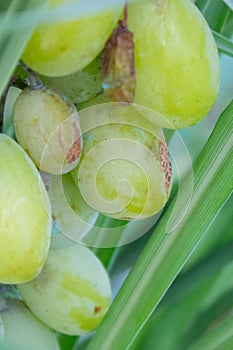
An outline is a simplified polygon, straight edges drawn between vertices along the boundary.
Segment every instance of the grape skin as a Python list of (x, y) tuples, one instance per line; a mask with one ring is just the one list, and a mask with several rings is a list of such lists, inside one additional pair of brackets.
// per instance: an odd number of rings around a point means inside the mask
[(0, 346), (1, 350), (47, 350), (59, 350), (59, 346), (55, 335), (52, 330), (51, 330), (39, 321), (29, 310), (24, 303), (18, 300), (14, 299), (6, 299), (5, 304), (3, 310), (0, 309), (0, 317), (2, 321), (3, 332), (3, 336), (0, 340)]
[(41, 269), (45, 261), (50, 243), (51, 225), (51, 210), (49, 200), (44, 185), (41, 180), (39, 173), (29, 157), (19, 145), (12, 139), (4, 134), (0, 134), (0, 171), (1, 175), (0, 186), (0, 242), (0, 283), (21, 283), (29, 281), (37, 275)]
[[(84, 109), (79, 112), (81, 125), (83, 132), (83, 155), (79, 164), (73, 169), (71, 173), (75, 182), (80, 189), (82, 196), (89, 206), (102, 213), (113, 218), (129, 220), (134, 219), (142, 219), (154, 215), (162, 209), (168, 199), (171, 186), (171, 176), (165, 187), (167, 169), (161, 161), (161, 151), (167, 149), (165, 142), (163, 148), (159, 146), (165, 141), (162, 129), (157, 127), (143, 116), (145, 111), (133, 105), (125, 106), (115, 103), (108, 103)], [(169, 165), (169, 157), (165, 157)]]
[(66, 97), (63, 93), (53, 88), (44, 87), (40, 89), (25, 88), (18, 97), (15, 103), (13, 115), (16, 137), (21, 146), (26, 150), (40, 170), (54, 174), (59, 174), (69, 172), (78, 162), (81, 154), (82, 144), (82, 140), (78, 113), (75, 107)]
[(101, 55), (99, 55), (88, 65), (82, 69), (68, 75), (60, 77), (51, 77), (40, 75), (40, 77), (44, 85), (50, 86), (54, 86), (62, 91), (73, 103), (77, 104), (82, 103), (102, 93), (102, 87), (101, 83), (100, 76)]
[[(41, 74), (49, 76), (62, 76), (70, 74), (88, 65), (99, 53), (102, 49), (109, 35), (121, 12), (123, 1), (120, 1), (118, 5), (94, 14), (83, 16), (84, 17), (61, 22), (48, 24), (39, 24), (35, 30), (22, 56), (23, 60), (34, 70)], [(71, 0), (55, 1), (49, 0), (48, 6), (52, 7), (74, 3), (78, 4), (81, 0)]]
[(204, 18), (197, 8), (191, 1), (183, 0), (171, 1), (173, 0), (157, 1), (144, 0), (129, 3), (128, 16), (128, 27), (134, 33), (136, 78), (136, 89), (135, 102), (161, 113), (167, 119), (158, 125), (173, 129), (188, 127), (205, 117), (215, 102), (219, 86), (219, 61), (217, 47), (209, 27)]
[(70, 238), (76, 241), (81, 241), (82, 239), (92, 227), (98, 215), (98, 213), (88, 206), (83, 199), (81, 195), (78, 187), (74, 182), (69, 172), (68, 174), (62, 175), (52, 175), (50, 187), (48, 192), (51, 204), (54, 222), (54, 229), (59, 231)]
[(111, 298), (111, 291), (108, 276), (104, 268), (101, 263), (97, 258), (88, 248), (74, 243), (64, 238), (65, 242), (50, 250), (46, 263), (42, 271), (38, 277), (32, 281), (26, 284), (22, 284), (18, 286), (20, 292), (26, 304), (39, 319), (50, 327), (62, 333), (73, 335), (81, 335), (89, 332), (96, 328), (104, 316), (110, 304)]

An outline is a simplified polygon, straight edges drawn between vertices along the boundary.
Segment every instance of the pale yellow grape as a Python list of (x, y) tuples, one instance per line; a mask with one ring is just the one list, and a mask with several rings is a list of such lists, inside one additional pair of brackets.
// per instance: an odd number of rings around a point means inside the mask
[(5, 304), (1, 303), (0, 314), (1, 321), (0, 329), (2, 327), (3, 335), (0, 339), (0, 350), (5, 350), (59, 350), (59, 346), (54, 332), (36, 318), (25, 305), (24, 303), (18, 300), (12, 299), (5, 299)]
[(0, 234), (0, 283), (21, 283), (26, 282), (34, 278), (40, 271), (45, 261), (50, 243), (51, 225), (51, 212), (49, 200), (44, 185), (34, 164), (22, 148), (12, 139), (4, 134), (0, 134)]
[(66, 97), (63, 93), (53, 88), (45, 87), (37, 89), (25, 88), (18, 97), (15, 103), (13, 116), (16, 136), (17, 140), (30, 156), (39, 169), (48, 173), (59, 174), (69, 172), (78, 163), (82, 147), (82, 140), (78, 113), (75, 107)]
[(26, 304), (39, 319), (50, 327), (62, 333), (73, 335), (80, 335), (85, 334), (95, 329), (99, 324), (107, 311), (111, 301), (111, 290), (108, 276), (103, 266), (96, 256), (87, 248), (76, 243), (68, 243), (64, 242), (64, 245), (60, 244), (54, 249), (50, 249), (46, 263), (39, 276), (32, 281), (18, 286), (20, 292)]
[[(23, 55), (23, 60), (34, 70), (41, 74), (49, 76), (61, 76), (70, 74), (84, 67), (92, 61), (104, 47), (105, 43), (109, 36), (120, 15), (124, 1), (119, 1), (119, 4), (106, 9), (102, 9), (80, 17), (78, 4), (82, 10), (85, 2), (78, 0), (62, 0), (58, 1), (48, 0), (48, 8), (57, 8), (61, 6), (77, 5), (75, 9), (71, 9), (71, 17), (67, 16), (59, 22), (45, 23), (39, 24), (35, 30), (27, 46)], [(75, 18), (75, 10), (77, 14), (77, 18)], [(92, 5), (95, 6), (95, 1)]]
[(183, 128), (194, 124), (207, 115), (216, 100), (219, 84), (219, 59), (216, 44), (206, 21), (195, 5), (190, 0), (168, 0), (160, 1), (142, 0), (129, 3), (128, 14), (128, 25), (130, 30), (134, 32), (136, 80), (136, 88), (135, 103), (148, 107), (162, 114), (167, 120), (160, 121), (151, 119), (163, 127), (174, 128)]
[(171, 168), (163, 130), (145, 118), (143, 114), (148, 111), (141, 110), (137, 105), (126, 105), (114, 103), (107, 103), (80, 110), (80, 121), (83, 133), (83, 154), (79, 164), (71, 172), (76, 183), (79, 187), (82, 195), (87, 204), (98, 211), (113, 218), (130, 220), (135, 219), (143, 219), (153, 215), (162, 209), (168, 199), (171, 187)]

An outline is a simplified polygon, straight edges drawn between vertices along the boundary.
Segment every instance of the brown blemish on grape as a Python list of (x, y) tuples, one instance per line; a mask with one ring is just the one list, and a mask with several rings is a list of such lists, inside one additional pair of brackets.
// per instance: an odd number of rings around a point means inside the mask
[(133, 219), (130, 217), (125, 216), (121, 218), (123, 219), (121, 220), (126, 220), (129, 221)]
[(76, 212), (77, 210), (77, 208), (75, 204), (71, 204), (70, 206), (73, 211)]
[(172, 176), (172, 170), (171, 163), (169, 157), (168, 151), (165, 139), (164, 137), (160, 142), (159, 146), (160, 160), (161, 168), (165, 175), (164, 186), (166, 194), (167, 193), (169, 192)]
[(90, 310), (84, 305), (83, 305), (79, 307), (73, 307), (70, 312), (69, 314), (70, 318), (71, 318), (79, 325), (80, 329), (84, 330), (88, 332), (92, 331), (93, 330), (98, 326), (100, 322), (103, 317), (103, 315), (101, 315), (101, 313), (97, 315), (90, 314)]
[(69, 163), (73, 163), (78, 157), (79, 159), (79, 157), (81, 153), (81, 148), (80, 141), (78, 138), (72, 145), (66, 154), (66, 155), (68, 162)]
[(71, 125), (73, 129), (74, 133), (74, 141), (70, 148), (66, 148), (62, 139), (62, 135), (61, 131), (62, 127), (60, 125), (58, 132), (58, 140), (61, 147), (66, 155), (66, 156), (68, 163), (72, 163), (77, 159), (78, 159), (80, 155), (82, 150), (81, 141), (80, 131), (78, 126), (76, 122), (74, 120)]
[[(102, 296), (97, 293), (97, 291), (91, 281), (82, 279), (79, 275), (72, 275), (68, 272), (64, 272), (62, 276), (61, 285), (65, 292), (65, 294), (74, 295), (83, 300), (83, 304), (78, 307), (73, 307), (70, 312), (69, 316), (78, 323), (81, 329), (89, 331), (95, 329), (98, 325), (106, 312), (108, 307), (110, 304), (110, 296)], [(86, 299), (88, 299), (94, 303), (94, 314), (89, 308), (85, 302)]]
[(81, 153), (81, 141), (79, 129), (76, 123), (74, 122), (73, 121), (72, 125), (74, 132), (74, 138), (75, 140), (72, 145), (68, 150), (66, 154), (67, 159), (69, 163), (71, 163), (78, 159)]
[(99, 306), (95, 306), (94, 309), (94, 314), (97, 314), (101, 309), (101, 307)]

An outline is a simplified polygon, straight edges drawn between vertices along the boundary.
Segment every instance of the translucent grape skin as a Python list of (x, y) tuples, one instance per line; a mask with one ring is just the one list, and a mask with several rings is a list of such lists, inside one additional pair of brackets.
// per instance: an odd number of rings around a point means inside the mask
[(53, 86), (61, 90), (73, 103), (77, 104), (76, 106), (78, 110), (83, 109), (96, 104), (111, 102), (110, 98), (107, 95), (105, 90), (103, 89), (100, 76), (101, 55), (99, 55), (88, 65), (82, 69), (68, 75), (60, 77), (51, 77), (39, 75), (41, 79), (44, 84), (49, 86)]
[(3, 335), (0, 339), (0, 349), (3, 350), (43, 350), (47, 349), (52, 350), (59, 350), (59, 346), (54, 332), (38, 320), (30, 311), (25, 305), (22, 301), (14, 299), (4, 299), (4, 303), (5, 304), (1, 303), (2, 309), (0, 307), (0, 316), (1, 320), (0, 329), (2, 326)]
[[(136, 93), (134, 102), (152, 109), (166, 117), (159, 125), (163, 127), (174, 129), (187, 127), (196, 123), (206, 116), (215, 102), (219, 85), (219, 60), (216, 44), (206, 21), (195, 5), (191, 1), (183, 0), (174, 1), (170, 0), (158, 1), (145, 0), (130, 2), (128, 6), (128, 27), (134, 33), (136, 80)], [(157, 124), (159, 120), (154, 120)]]
[(50, 187), (48, 192), (51, 204), (54, 223), (54, 227), (55, 231), (59, 231), (70, 238), (76, 241), (80, 241), (87, 233), (92, 227), (98, 215), (98, 213), (88, 206), (83, 199), (80, 193), (79, 189), (74, 182), (72, 177), (70, 173), (62, 175), (51, 175), (51, 180)]
[(88, 65), (81, 69), (71, 74), (60, 77), (51, 77), (40, 75), (40, 77), (43, 83), (48, 86), (53, 86), (61, 90), (73, 103), (77, 104), (82, 103), (89, 100), (102, 93), (103, 91), (101, 83), (100, 76), (101, 55), (99, 55)]
[(0, 134), (0, 218), (0, 283), (6, 283), (10, 284), (27, 282), (35, 277), (41, 269), (45, 261), (50, 244), (51, 226), (51, 210), (48, 196), (37, 169), (24, 150), (12, 139), (4, 134)]
[(92, 331), (98, 326), (108, 309), (111, 299), (111, 290), (108, 276), (102, 264), (92, 252), (87, 248), (64, 238), (65, 242), (60, 244), (55, 248), (50, 249), (48, 257), (45, 265), (39, 276), (29, 283), (19, 285), (18, 288), (26, 304), (39, 319), (50, 327), (59, 332), (72, 335), (82, 335)]
[[(123, 6), (124, 1), (120, 1), (117, 5), (111, 7), (88, 15), (79, 16), (79, 11), (78, 7), (76, 8), (77, 14), (77, 18), (72, 17), (69, 21), (67, 18), (62, 22), (58, 22), (39, 24), (35, 30), (23, 54), (23, 60), (34, 70), (41, 74), (49, 76), (62, 76), (70, 74), (84, 67), (92, 61), (97, 56), (104, 46), (105, 42), (110, 34), (112, 29), (119, 17)], [(75, 4), (79, 4), (80, 0), (59, 0), (61, 1), (48, 0), (48, 8), (58, 7), (60, 4), (65, 6)], [(71, 14), (74, 15), (74, 9)], [(80, 8), (82, 8), (80, 3)]]
[(81, 154), (82, 146), (82, 140), (78, 113), (75, 107), (66, 97), (63, 93), (53, 88), (45, 87), (34, 89), (29, 87), (24, 89), (17, 99), (15, 103), (13, 115), (14, 124), (17, 141), (25, 149), (39, 169), (46, 172), (54, 174), (59, 174), (69, 172), (78, 162)]
[(172, 171), (163, 131), (144, 117), (143, 112), (139, 106), (109, 103), (94, 106), (80, 111), (80, 121), (83, 132), (83, 154), (79, 164), (73, 169), (71, 173), (75, 182), (80, 189), (82, 196), (89, 206), (103, 214), (114, 218), (127, 220), (142, 219), (154, 215), (162, 209), (169, 197), (171, 186)]

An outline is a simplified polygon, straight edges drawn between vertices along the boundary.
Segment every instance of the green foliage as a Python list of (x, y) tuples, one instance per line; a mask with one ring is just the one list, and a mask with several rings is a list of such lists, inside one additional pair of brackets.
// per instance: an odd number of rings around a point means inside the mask
[[(0, 9), (5, 12), (1, 12), (0, 27), (0, 50), (1, 54), (0, 59), (0, 69), (1, 73), (0, 92), (1, 96), (4, 90), (4, 89), (9, 81), (20, 58), (36, 24), (40, 16), (41, 10), (46, 0), (30, 0), (26, 1), (16, 0), (12, 0), (7, 8), (7, 2), (1, 0)], [(28, 11), (36, 8), (36, 10), (32, 12), (33, 16), (34, 22), (28, 23), (25, 27), (25, 24), (22, 19), (24, 11)], [(14, 24), (13, 26), (9, 26), (9, 22)]]

